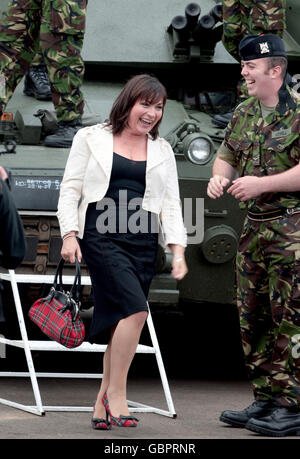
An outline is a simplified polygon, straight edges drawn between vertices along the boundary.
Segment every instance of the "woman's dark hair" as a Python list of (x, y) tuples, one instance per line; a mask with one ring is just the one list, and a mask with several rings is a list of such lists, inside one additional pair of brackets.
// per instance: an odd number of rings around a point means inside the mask
[[(107, 125), (111, 127), (113, 135), (121, 133), (128, 123), (130, 112), (136, 101), (141, 99), (146, 101), (151, 104), (163, 100), (163, 108), (166, 102), (167, 96), (165, 87), (161, 84), (157, 78), (146, 74), (143, 74), (132, 77), (127, 83), (115, 101), (112, 107)], [(154, 140), (158, 137), (158, 130), (161, 119), (153, 128), (150, 132), (151, 135)]]

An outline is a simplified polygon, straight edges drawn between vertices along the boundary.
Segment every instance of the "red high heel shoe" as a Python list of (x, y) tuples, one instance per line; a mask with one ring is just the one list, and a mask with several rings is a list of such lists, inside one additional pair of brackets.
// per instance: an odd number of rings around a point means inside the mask
[(113, 416), (110, 411), (108, 399), (106, 393), (105, 393), (102, 399), (102, 402), (106, 410), (106, 414), (110, 417), (107, 418), (110, 419), (111, 424), (115, 425), (119, 427), (136, 427), (139, 420), (136, 418), (132, 416), (127, 416), (121, 415), (118, 417)]
[[(100, 418), (96, 418), (92, 417), (91, 422), (93, 429), (98, 430), (111, 430), (111, 424), (109, 420), (109, 414), (106, 409), (106, 419)], [(94, 416), (95, 410), (95, 406), (94, 404), (93, 414)]]

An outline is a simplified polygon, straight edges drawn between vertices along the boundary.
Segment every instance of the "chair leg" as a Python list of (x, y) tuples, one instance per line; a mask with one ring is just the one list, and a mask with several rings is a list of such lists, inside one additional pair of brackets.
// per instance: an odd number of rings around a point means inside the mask
[(14, 270), (9, 270), (13, 295), (15, 303), (18, 320), (26, 358), (32, 386), (36, 403), (37, 410), (42, 414), (46, 413), (43, 408), (41, 397), (34, 366), (32, 356), (25, 324), (23, 312), (17, 283)]
[(150, 309), (148, 304), (149, 311), (148, 315), (147, 322), (148, 327), (152, 343), (155, 350), (155, 354), (160, 375), (167, 403), (170, 413), (174, 417), (176, 417), (176, 413), (171, 394), (167, 377), (162, 358), (158, 341), (151, 314)]

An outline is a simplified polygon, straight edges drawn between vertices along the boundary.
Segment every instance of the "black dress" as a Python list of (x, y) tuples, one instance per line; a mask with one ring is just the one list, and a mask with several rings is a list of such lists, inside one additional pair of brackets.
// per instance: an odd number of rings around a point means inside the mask
[(88, 204), (83, 238), (80, 242), (83, 257), (88, 267), (93, 287), (94, 301), (94, 312), (88, 339), (91, 343), (102, 343), (110, 338), (110, 328), (124, 318), (140, 311), (148, 311), (147, 298), (151, 281), (154, 274), (158, 243), (158, 233), (157, 216), (140, 208), (145, 189), (146, 161), (134, 161), (114, 153), (113, 162), (109, 187), (105, 196), (101, 201)]

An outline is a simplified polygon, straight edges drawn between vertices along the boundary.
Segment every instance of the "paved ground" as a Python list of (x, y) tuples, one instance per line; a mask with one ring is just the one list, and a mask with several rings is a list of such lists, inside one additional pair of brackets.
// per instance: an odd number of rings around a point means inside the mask
[[(245, 381), (234, 382), (183, 380), (170, 380), (171, 392), (177, 415), (175, 419), (151, 413), (141, 413), (137, 415), (140, 420), (138, 427), (133, 429), (115, 428), (107, 432), (91, 430), (90, 421), (91, 413), (82, 412), (47, 412), (45, 416), (41, 417), (6, 406), (0, 404), (0, 439), (95, 439), (99, 438), (111, 440), (131, 439), (257, 439), (261, 437), (244, 429), (232, 428), (222, 423), (218, 420), (220, 412), (224, 409), (242, 409), (252, 401), (249, 386)], [(39, 383), (43, 404), (48, 405), (81, 405), (88, 406), (92, 403), (97, 391), (97, 382), (93, 380), (65, 380), (55, 379), (49, 380), (41, 379)], [(136, 380), (129, 380), (128, 399), (160, 408), (167, 409), (163, 391), (159, 380), (146, 379)], [(0, 398), (9, 398), (21, 403), (33, 404), (31, 386), (27, 379), (11, 378), (2, 378), (0, 382), (1, 391)]]

